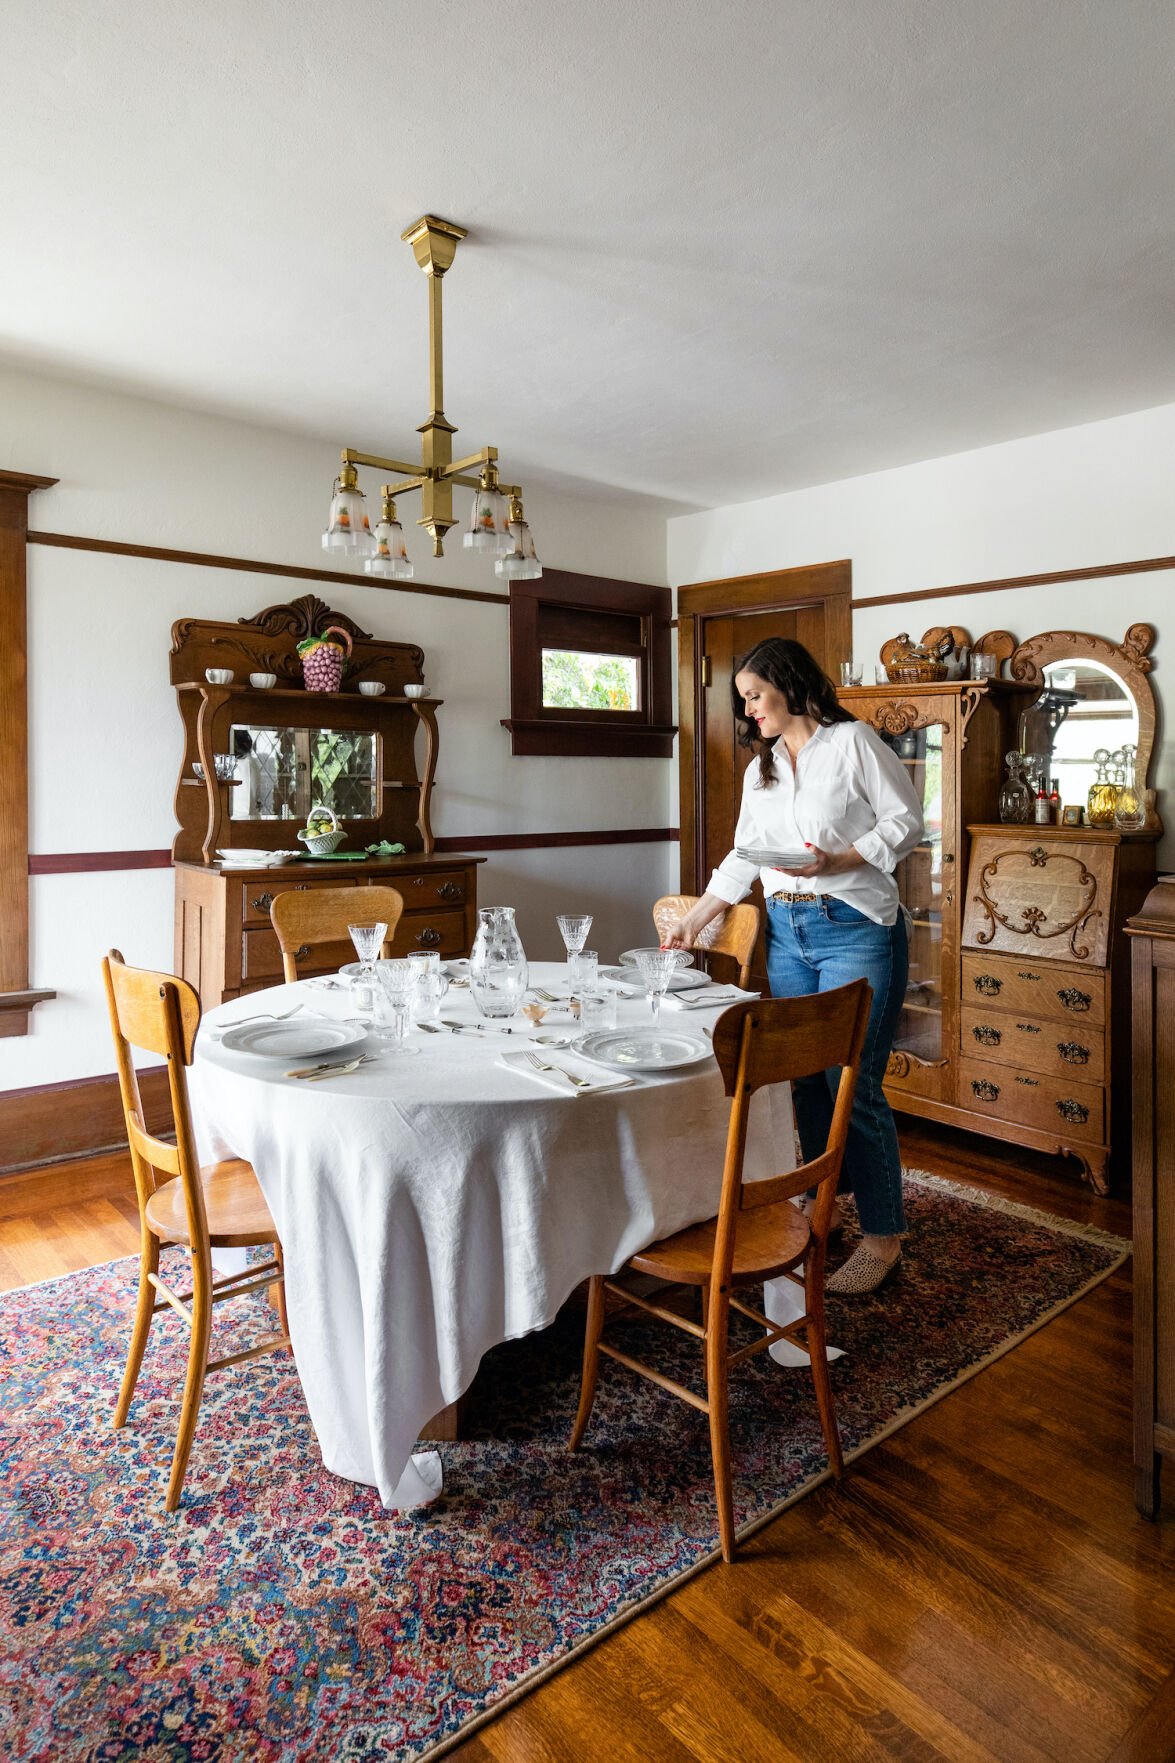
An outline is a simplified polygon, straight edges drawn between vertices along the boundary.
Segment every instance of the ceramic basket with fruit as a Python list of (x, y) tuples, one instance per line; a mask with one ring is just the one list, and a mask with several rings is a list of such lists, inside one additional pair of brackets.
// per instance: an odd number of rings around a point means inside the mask
[(305, 829), (298, 832), (296, 836), (312, 856), (327, 856), (334, 852), (344, 837), (338, 818), (329, 807), (317, 806), (311, 809)]

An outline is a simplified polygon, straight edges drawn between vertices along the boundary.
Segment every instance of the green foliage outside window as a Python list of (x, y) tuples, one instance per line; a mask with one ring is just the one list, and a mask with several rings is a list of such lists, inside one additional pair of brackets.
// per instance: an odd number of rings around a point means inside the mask
[(637, 708), (637, 668), (635, 660), (573, 651), (544, 649), (542, 653), (542, 703), (545, 708), (609, 709), (629, 712)]

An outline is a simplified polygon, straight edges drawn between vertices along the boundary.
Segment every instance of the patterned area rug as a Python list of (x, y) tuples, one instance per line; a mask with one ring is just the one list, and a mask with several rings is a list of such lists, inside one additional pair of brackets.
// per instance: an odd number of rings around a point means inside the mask
[[(496, 1349), (482, 1367), (468, 1441), (443, 1447), (446, 1487), (440, 1502), (415, 1514), (386, 1514), (373, 1493), (323, 1471), (290, 1360), (266, 1358), (210, 1378), (180, 1513), (168, 1519), (161, 1508), (175, 1432), (184, 1340), (177, 1318), (157, 1319), (128, 1429), (111, 1430), (137, 1268), (129, 1259), (0, 1298), (0, 1754), (14, 1760), (113, 1763), (113, 1759), (355, 1763), (432, 1757), (716, 1553), (706, 1417), (608, 1364), (584, 1450), (573, 1458), (564, 1449), (577, 1398), (582, 1319), (570, 1311), (548, 1332)], [(846, 1455), (859, 1455), (1078, 1298), (1126, 1258), (1126, 1242), (916, 1174), (908, 1184), (911, 1236), (901, 1275), (873, 1299), (829, 1301), (831, 1337), (849, 1350), (832, 1370)], [(731, 1392), (737, 1522), (758, 1526), (827, 1477), (809, 1377), (759, 1357), (741, 1370)], [(662, 1356), (689, 1382), (697, 1355), (686, 1339), (652, 1324)], [(229, 1351), (237, 1326), (224, 1321), (213, 1344)]]

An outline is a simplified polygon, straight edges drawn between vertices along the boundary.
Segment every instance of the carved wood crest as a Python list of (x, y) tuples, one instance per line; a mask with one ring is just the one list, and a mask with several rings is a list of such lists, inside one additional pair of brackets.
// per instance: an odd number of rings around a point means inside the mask
[[(1099, 882), (1077, 854), (1037, 846), (1027, 851), (1021, 848), (999, 852), (979, 868), (978, 891), (972, 898), (986, 916), (986, 927), (975, 931), (976, 945), (991, 944), (1001, 928), (1014, 935), (1047, 940), (1065, 936), (1074, 959), (1087, 960), (1091, 953), (1090, 930), (1103, 915), (1096, 903)], [(1029, 870), (1052, 871), (1035, 884), (1025, 877), (1024, 864)]]

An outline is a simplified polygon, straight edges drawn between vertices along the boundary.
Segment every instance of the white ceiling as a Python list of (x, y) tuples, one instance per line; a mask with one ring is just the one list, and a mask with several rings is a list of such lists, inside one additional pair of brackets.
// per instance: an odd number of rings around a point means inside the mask
[(0, 357), (365, 448), (412, 455), (425, 404), (426, 284), (399, 232), (425, 210), (471, 228), (446, 284), (446, 405), (463, 451), (494, 441), (510, 474), (563, 487), (615, 486), (677, 505), (717, 505), (1175, 400), (1175, 327), (1172, 323), (1172, 61), (1175, 9), (1168, 0), (505, 0), (495, 4), (382, 0), (9, 0), (0, 65)]

